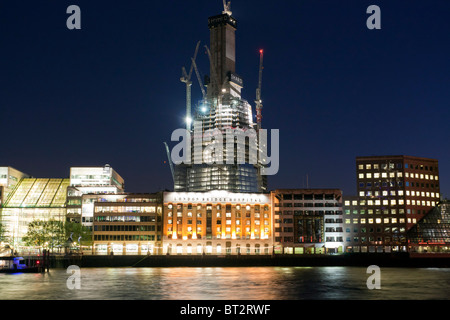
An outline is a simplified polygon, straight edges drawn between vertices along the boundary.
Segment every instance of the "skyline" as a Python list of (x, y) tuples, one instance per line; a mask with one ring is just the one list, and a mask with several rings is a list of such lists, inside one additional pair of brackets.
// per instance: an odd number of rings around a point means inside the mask
[[(262, 89), (264, 104), (262, 126), (267, 129), (280, 129), (280, 172), (269, 178), (269, 189), (305, 187), (307, 173), (310, 188), (340, 188), (346, 196), (356, 194), (355, 161), (356, 156), (387, 155), (405, 155), (433, 158), (440, 162), (441, 196), (450, 197), (449, 151), (441, 145), (447, 136), (445, 124), (449, 114), (445, 104), (450, 98), (448, 77), (450, 45), (445, 40), (449, 24), (444, 14), (450, 7), (444, 0), (431, 3), (414, 1), (405, 6), (400, 2), (375, 1), (381, 7), (382, 30), (366, 29), (366, 9), (372, 2), (364, 1), (345, 3), (303, 1), (299, 3), (290, 1), (276, 7), (253, 1), (232, 1), (233, 16), (239, 21), (236, 36), (237, 72), (244, 80), (243, 97), (253, 105), (258, 74), (259, 50), (263, 48), (265, 64)], [(111, 165), (124, 179), (126, 192), (152, 192), (158, 189), (172, 189), (172, 180), (163, 143), (170, 140), (171, 131), (182, 127), (185, 108), (185, 85), (179, 81), (182, 66), (188, 67), (197, 40), (209, 45), (207, 17), (222, 13), (221, 1), (200, 1), (172, 6), (162, 3), (143, 4), (136, 1), (107, 6), (77, 0), (81, 10), (82, 29), (69, 31), (66, 26), (68, 2), (53, 4), (45, 2), (30, 5), (10, 3), (0, 13), (0, 43), (4, 49), (0, 53), (0, 87), (4, 88), (0, 100), (0, 126), (4, 131), (0, 165), (10, 166), (37, 177), (67, 177), (70, 167)], [(207, 58), (202, 50), (197, 61), (202, 75), (208, 73)], [(193, 80), (193, 105), (200, 95), (198, 84)]]

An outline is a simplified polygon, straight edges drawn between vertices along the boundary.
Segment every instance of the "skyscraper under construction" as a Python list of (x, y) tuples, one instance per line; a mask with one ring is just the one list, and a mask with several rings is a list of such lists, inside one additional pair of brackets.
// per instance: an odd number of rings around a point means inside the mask
[[(192, 142), (201, 141), (202, 148), (192, 148), (191, 159), (202, 159), (201, 163), (193, 161), (189, 164), (181, 164), (174, 167), (174, 191), (197, 192), (216, 190), (224, 190), (232, 192), (267, 192), (267, 177), (261, 174), (262, 165), (259, 158), (255, 162), (253, 155), (259, 154), (259, 141), (256, 133), (260, 127), (253, 120), (252, 106), (240, 96), (244, 81), (236, 73), (235, 32), (237, 28), (237, 20), (231, 15), (230, 4), (224, 3), (224, 11), (220, 15), (209, 17), (208, 22), (210, 33), (210, 49), (206, 48), (210, 62), (210, 75), (204, 78), (207, 89), (204, 93), (203, 98), (196, 106), (192, 115), (190, 113), (190, 101), (187, 110), (186, 120), (193, 123), (187, 126), (191, 133)], [(220, 143), (224, 145), (223, 150), (215, 150), (211, 155), (217, 160), (218, 151), (224, 163), (207, 161), (204, 150), (211, 146), (216, 134), (223, 137)], [(233, 137), (230, 142), (233, 146), (233, 150), (225, 148), (227, 144), (225, 133), (231, 130), (248, 133), (243, 141)], [(224, 159), (233, 159), (232, 164)]]

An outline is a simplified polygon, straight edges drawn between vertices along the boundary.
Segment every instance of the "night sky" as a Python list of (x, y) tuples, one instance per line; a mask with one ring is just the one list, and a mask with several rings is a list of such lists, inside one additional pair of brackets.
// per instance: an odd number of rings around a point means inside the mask
[[(442, 195), (450, 196), (450, 150), (449, 146), (450, 100), (450, 0), (399, 1), (361, 0), (346, 1), (290, 0), (277, 1), (235, 0), (232, 4), (233, 16), (238, 20), (236, 72), (244, 79), (243, 97), (254, 105), (259, 63), (259, 48), (264, 49), (263, 98), (263, 128), (280, 130), (280, 172), (269, 178), (269, 189), (305, 187), (307, 174), (311, 188), (340, 188), (347, 195), (356, 193), (355, 157), (375, 155), (409, 155), (439, 159)], [(223, 9), (221, 0), (165, 1), (100, 1), (62, 0), (4, 1), (0, 1), (0, 126), (1, 132), (0, 165), (12, 166), (36, 177), (68, 177), (70, 166), (102, 166), (108, 163), (123, 177), (127, 192), (153, 192), (173, 186), (163, 142), (169, 141), (173, 130), (184, 126), (185, 86), (180, 80), (182, 66), (189, 68), (196, 42), (209, 45), (208, 17), (219, 14)], [(367, 7), (373, 4), (381, 7), (381, 30), (370, 30), (366, 28)], [(81, 30), (68, 30), (66, 8), (74, 3), (81, 8)], [(207, 54), (201, 49), (197, 60), (201, 75), (209, 74)], [(202, 95), (193, 77), (193, 103)]]

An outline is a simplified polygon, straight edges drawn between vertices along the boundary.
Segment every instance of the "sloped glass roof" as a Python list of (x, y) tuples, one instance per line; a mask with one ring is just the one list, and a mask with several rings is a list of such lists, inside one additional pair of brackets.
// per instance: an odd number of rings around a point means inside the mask
[(19, 207), (23, 208), (44, 207), (64, 207), (66, 202), (67, 189), (70, 179), (45, 179), (27, 178), (21, 180), (14, 190), (9, 196), (3, 207), (8, 208), (17, 208)]
[(450, 201), (444, 201), (434, 208), (415, 225), (408, 231), (408, 239), (410, 243), (421, 244), (450, 244)]

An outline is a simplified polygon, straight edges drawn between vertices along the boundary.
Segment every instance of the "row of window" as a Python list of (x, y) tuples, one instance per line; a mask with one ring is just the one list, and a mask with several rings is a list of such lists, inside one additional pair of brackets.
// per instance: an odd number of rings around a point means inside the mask
[[(257, 219), (261, 217), (261, 214), (258, 212), (253, 213), (249, 212), (245, 212), (245, 217), (249, 218), (253, 216), (253, 217)], [(222, 218), (224, 214), (220, 212), (216, 212), (216, 218)], [(237, 218), (241, 218), (242, 214), (239, 212), (237, 212), (233, 215)], [(228, 211), (225, 215), (226, 218), (230, 218), (232, 217), (232, 213)], [(198, 219), (202, 217), (202, 212), (198, 212), (196, 215)], [(177, 212), (176, 215), (178, 217), (183, 217), (183, 213), (181, 212)], [(187, 212), (186, 215), (188, 217), (193, 217), (193, 216), (192, 212)], [(263, 216), (265, 218), (269, 218), (269, 213), (264, 213)], [(167, 216), (168, 217), (172, 217), (173, 213), (168, 211)], [(207, 212), (207, 217), (212, 217), (212, 212)]]
[(327, 203), (321, 202), (317, 202), (301, 203), (297, 203), (293, 202), (295, 203), (279, 203), (275, 204), (276, 209), (277, 208), (282, 207), (338, 207), (343, 206), (339, 203), (335, 202), (325, 202)]
[(107, 235), (94, 235), (94, 241), (155, 241), (156, 238), (158, 242), (161, 240), (159, 234), (157, 237), (154, 235), (111, 235), (105, 234)]
[[(377, 237), (372, 236), (366, 237), (359, 237), (357, 236), (353, 237), (353, 242), (358, 243), (366, 243), (379, 244), (395, 242), (406, 242), (406, 237), (404, 236), (397, 236), (393, 235), (395, 236), (389, 237), (390, 236), (384, 237), (379, 236)], [(351, 242), (351, 237), (346, 237), (346, 242)]]
[(94, 219), (95, 222), (156, 222), (156, 217), (154, 216), (95, 216)]
[(398, 223), (403, 224), (405, 223), (405, 218), (358, 218), (354, 218), (352, 219), (345, 219), (345, 224), (367, 224), (365, 223), (371, 224), (375, 224), (373, 223), (379, 224), (383, 223), (386, 224), (390, 224), (388, 223), (394, 224)]
[[(356, 228), (353, 229), (353, 233), (368, 233), (366, 232), (373, 233), (399, 233), (404, 233), (405, 231), (405, 227), (393, 227), (387, 226), (383, 228), (380, 227), (374, 228), (373, 227), (369, 228), (363, 226), (360, 229)], [(351, 228), (346, 228), (345, 232), (348, 233), (352, 233)]]
[(135, 206), (131, 207), (127, 206), (98, 206), (96, 207), (95, 208), (95, 212), (98, 213), (103, 213), (107, 212), (116, 213), (156, 213), (156, 207), (154, 206)]
[[(232, 225), (232, 220), (227, 219), (225, 222), (226, 225)], [(254, 224), (256, 225), (260, 225), (262, 221), (258, 220), (254, 220)], [(245, 220), (245, 225), (251, 225), (251, 220)], [(170, 219), (167, 222), (168, 225), (172, 225), (174, 220)], [(191, 225), (193, 224), (193, 220), (187, 220), (187, 225)], [(196, 220), (196, 224), (199, 225), (203, 224), (202, 223), (202, 220)], [(222, 223), (222, 220), (216, 220), (216, 224), (219, 225), (223, 224)], [(241, 223), (241, 220), (235, 220), (235, 224), (238, 225), (242, 224)], [(268, 220), (264, 220), (264, 225), (269, 225), (269, 221)], [(182, 222), (181, 220), (177, 220), (177, 224), (179, 225), (183, 223)]]
[(156, 229), (155, 225), (135, 226), (137, 225), (95, 225), (94, 227), (94, 231), (107, 231), (105, 232), (112, 231), (117, 231), (136, 232), (155, 231)]
[[(231, 205), (223, 205), (217, 204), (216, 206), (216, 210), (221, 210), (225, 207), (226, 211), (230, 212), (232, 207)], [(173, 209), (175, 208), (179, 211), (183, 209), (183, 204), (179, 204), (173, 205), (174, 204), (169, 204), (167, 205), (168, 209)], [(241, 208), (245, 207), (246, 210), (251, 210), (251, 206), (250, 205), (242, 206), (238, 204), (234, 206), (236, 210), (240, 210)], [(188, 210), (192, 210), (194, 205), (190, 204), (184, 205)], [(213, 205), (209, 204), (205, 206), (207, 210), (212, 210)], [(202, 208), (202, 204), (197, 204), (196, 206), (197, 210), (201, 210)], [(264, 211), (268, 211), (270, 207), (266, 205), (262, 207)], [(254, 207), (255, 211), (259, 211), (260, 207), (260, 205), (255, 205)]]
[[(366, 164), (359, 164), (358, 167), (359, 170), (379, 170), (377, 169), (385, 170), (402, 169), (404, 164), (400, 163), (388, 163), (390, 164), (385, 163), (379, 164), (375, 163), (375, 164), (368, 163)], [(432, 172), (433, 170), (437, 171), (437, 167), (430, 166), (426, 165), (412, 164), (405, 163), (404, 168), (407, 169), (412, 169), (430, 171)]]

